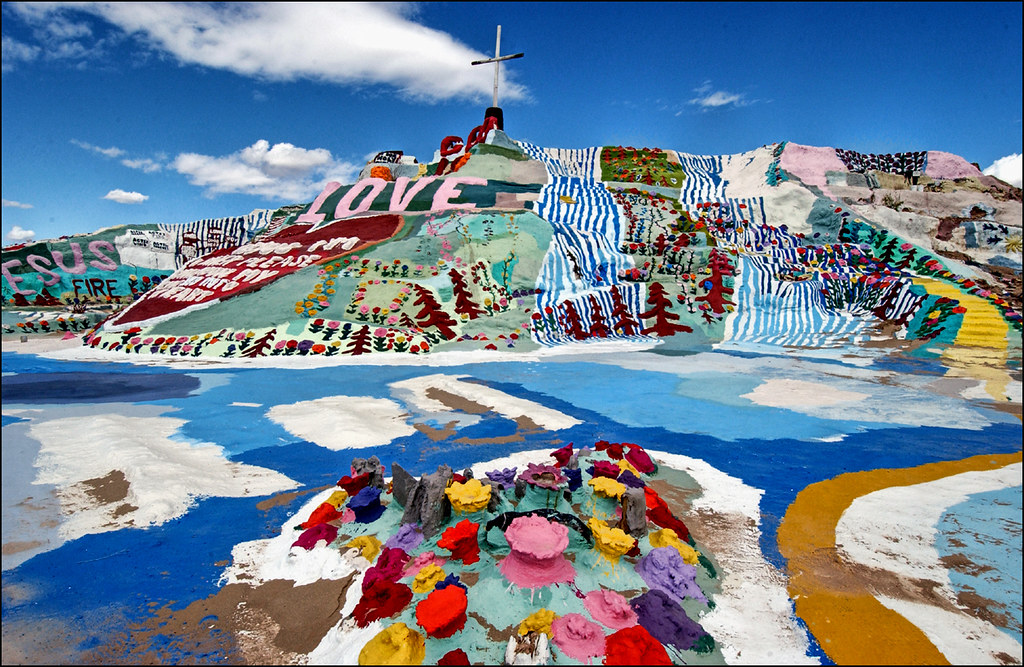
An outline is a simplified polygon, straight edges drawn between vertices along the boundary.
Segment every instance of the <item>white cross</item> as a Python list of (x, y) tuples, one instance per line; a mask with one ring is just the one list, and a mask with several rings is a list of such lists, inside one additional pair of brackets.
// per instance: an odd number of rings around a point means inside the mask
[(493, 107), (498, 107), (498, 95), (499, 67), (501, 61), (519, 58), (524, 56), (524, 52), (505, 56), (500, 56), (500, 48), (501, 26), (497, 25), (497, 35), (495, 51), (495, 57), (493, 58), (471, 62), (471, 65), (477, 65), (491, 63), (495, 64), (494, 84), (493, 95)]

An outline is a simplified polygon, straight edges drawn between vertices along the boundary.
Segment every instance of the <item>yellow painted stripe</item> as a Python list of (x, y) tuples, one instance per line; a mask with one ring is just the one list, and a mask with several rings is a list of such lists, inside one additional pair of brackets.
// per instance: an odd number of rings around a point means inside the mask
[(930, 293), (956, 300), (966, 309), (960, 329), (953, 345), (943, 350), (942, 357), (947, 370), (947, 376), (971, 378), (984, 382), (985, 390), (992, 398), (1000, 402), (1006, 401), (1006, 394), (1011, 378), (1006, 369), (1009, 327), (995, 306), (986, 299), (964, 292), (955, 286), (942, 281), (926, 278), (915, 278), (914, 282), (923, 287)]
[(1014, 454), (981, 455), (957, 461), (934, 463), (906, 469), (884, 469), (846, 474), (809, 486), (799, 493), (787, 511), (777, 533), (780, 553), (787, 559), (788, 587), (797, 615), (804, 621), (827, 655), (837, 664), (950, 664), (920, 629), (876, 600), (870, 589), (874, 583), (871, 573), (850, 565), (839, 557), (835, 543), (835, 528), (842, 514), (856, 498), (884, 488), (922, 483), (969, 471), (997, 469), (1023, 460), (1019, 452)]

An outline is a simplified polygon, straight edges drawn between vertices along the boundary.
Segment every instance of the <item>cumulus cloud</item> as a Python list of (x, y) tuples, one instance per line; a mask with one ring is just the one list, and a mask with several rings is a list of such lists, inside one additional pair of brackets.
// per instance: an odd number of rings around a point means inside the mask
[[(68, 38), (63, 43), (52, 28), (49, 32), (50, 48), (83, 43), (82, 36), (75, 34), (73, 18), (86, 14), (106, 20), (150, 49), (173, 55), (180, 61), (273, 81), (311, 80), (354, 85), (384, 84), (395, 88), (403, 97), (432, 102), (450, 99), (487, 100), (493, 86), (493, 68), (470, 66), (470, 62), (491, 57), (462, 44), (447, 33), (414, 22), (416, 6), (406, 3), (51, 3), (25, 3), (31, 6), (16, 5), (21, 17), (39, 22), (61, 16)], [(526, 98), (526, 90), (507, 72), (500, 92), (505, 100)]]
[(698, 94), (688, 102), (692, 105), (697, 105), (706, 110), (730, 105), (736, 107), (752, 104), (754, 102), (746, 100), (745, 95), (741, 93), (734, 93), (723, 90), (715, 90), (710, 81), (705, 81), (702, 85), (693, 91)]
[(145, 201), (150, 197), (137, 192), (129, 192), (119, 189), (113, 189), (106, 194), (103, 198), (122, 204), (138, 204)]
[(225, 193), (240, 193), (299, 201), (315, 195), (327, 181), (352, 182), (361, 167), (349, 163), (336, 161), (328, 150), (322, 148), (306, 149), (287, 143), (271, 144), (262, 139), (249, 146), (230, 155), (218, 157), (193, 153), (180, 153), (171, 163), (171, 167), (188, 178), (190, 183), (206, 189), (204, 194), (209, 197)]
[(115, 158), (125, 154), (125, 151), (116, 147), (104, 148), (97, 146), (75, 139), (71, 139), (70, 142), (79, 147), (94, 152), (98, 153), (110, 158)]
[(5, 208), (14, 208), (29, 209), (33, 208), (33, 205), (11, 200), (2, 199), (2, 206)]
[[(32, 230), (26, 230), (17, 225), (14, 225), (7, 235), (7, 239), (16, 242), (20, 242), (32, 239), (36, 236), (35, 232)], [(6, 200), (4, 200), (4, 205), (6, 206)]]
[(1022, 155), (1015, 153), (995, 160), (992, 165), (983, 170), (983, 174), (994, 176), (1005, 182), (1020, 188), (1022, 187)]

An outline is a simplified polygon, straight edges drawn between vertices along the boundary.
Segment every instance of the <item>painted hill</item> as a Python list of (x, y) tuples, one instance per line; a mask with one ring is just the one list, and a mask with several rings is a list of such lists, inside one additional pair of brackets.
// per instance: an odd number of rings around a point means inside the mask
[(4, 332), (31, 334), (65, 330), (82, 335), (84, 345), (113, 353), (195, 358), (425, 354), (453, 350), (521, 351), (601, 340), (623, 340), (675, 354), (712, 345), (829, 347), (877, 344), (882, 339), (905, 341), (914, 354), (938, 356), (945, 344), (993, 351), (999, 366), (1020, 355), (1021, 319), (1021, 191), (981, 172), (960, 157), (938, 151), (878, 155), (782, 142), (735, 155), (693, 155), (669, 149), (610, 146), (581, 149), (544, 148), (517, 140), (486, 124), (467, 138), (447, 137), (429, 165), (394, 150), (377, 154), (352, 185), (328, 184), (312, 203), (224, 219), (110, 228), (91, 234), (3, 248)]

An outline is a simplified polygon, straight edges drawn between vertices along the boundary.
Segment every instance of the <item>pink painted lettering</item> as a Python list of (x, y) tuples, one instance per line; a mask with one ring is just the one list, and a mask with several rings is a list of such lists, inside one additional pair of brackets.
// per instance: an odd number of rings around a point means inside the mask
[(446, 178), (435, 194), (431, 206), (431, 210), (470, 209), (476, 209), (476, 204), (469, 202), (460, 204), (450, 203), (451, 199), (461, 196), (461, 191), (460, 186), (467, 185), (479, 185), (483, 186), (487, 185), (487, 179), (480, 177), (474, 177), (468, 176), (460, 177), (456, 176)]

